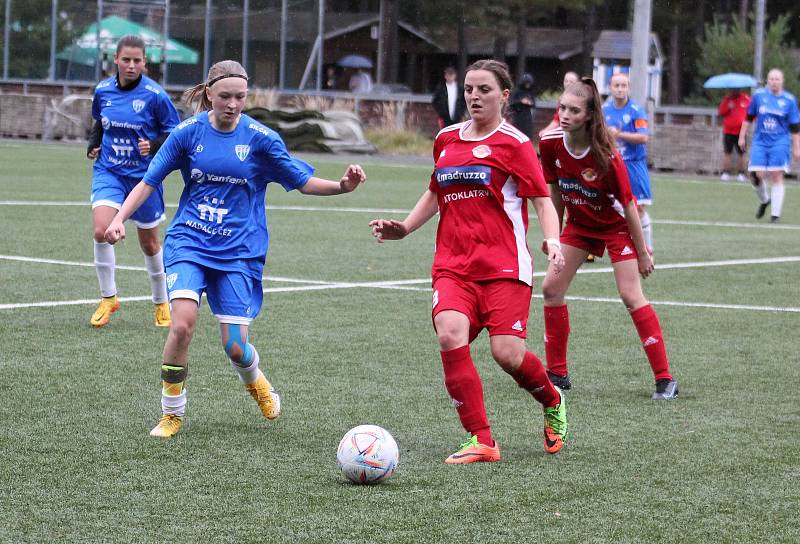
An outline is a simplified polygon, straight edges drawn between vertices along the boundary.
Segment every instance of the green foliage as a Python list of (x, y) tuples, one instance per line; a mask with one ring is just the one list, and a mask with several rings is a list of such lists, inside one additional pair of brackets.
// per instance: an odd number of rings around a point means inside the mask
[(429, 156), (433, 145), (432, 138), (415, 131), (384, 128), (378, 129), (373, 128), (366, 131), (366, 138), (382, 153), (389, 154)]
[[(755, 41), (753, 33), (749, 31), (736, 19), (733, 24), (722, 23), (718, 18), (713, 23), (706, 25), (704, 37), (698, 40), (701, 51), (697, 64), (696, 83), (698, 88), (702, 88), (702, 84), (707, 78), (720, 73), (732, 72), (753, 73), (754, 45)], [(796, 63), (788, 50), (795, 45), (786, 39), (789, 33), (788, 16), (783, 15), (774, 19), (767, 27), (764, 38), (764, 54), (763, 59), (764, 79), (769, 68), (779, 68), (784, 72), (786, 89), (795, 94), (800, 93), (800, 80)]]

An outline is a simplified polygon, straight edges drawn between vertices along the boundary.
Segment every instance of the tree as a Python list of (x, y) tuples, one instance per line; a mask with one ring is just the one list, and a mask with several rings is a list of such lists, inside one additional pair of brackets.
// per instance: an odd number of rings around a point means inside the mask
[[(16, 0), (12, 5), (9, 42), (9, 77), (29, 79), (44, 79), (48, 77), (50, 57), (51, 15), (52, 0), (30, 0), (22, 1)], [(70, 43), (75, 35), (66, 16), (58, 16), (57, 46), (59, 50)]]
[[(722, 23), (718, 20), (706, 25), (704, 37), (698, 41), (700, 48), (700, 56), (697, 62), (696, 87), (702, 89), (702, 82), (712, 75), (728, 72), (752, 73), (754, 57), (754, 37), (752, 32), (748, 32), (744, 24), (737, 19), (731, 24)], [(800, 93), (800, 82), (795, 62), (788, 50), (795, 45), (786, 41), (789, 30), (789, 17), (785, 15), (776, 18), (767, 27), (764, 38), (764, 69), (779, 68), (785, 73), (785, 88), (794, 94)]]

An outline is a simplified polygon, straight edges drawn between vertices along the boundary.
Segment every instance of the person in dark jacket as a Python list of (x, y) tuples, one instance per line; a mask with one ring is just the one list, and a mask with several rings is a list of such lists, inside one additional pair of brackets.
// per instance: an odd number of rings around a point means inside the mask
[(517, 87), (512, 93), (510, 99), (510, 105), (511, 123), (519, 130), (532, 140), (533, 136), (533, 118), (535, 107), (535, 97), (533, 89), (534, 77), (529, 73), (524, 73)]
[(458, 83), (457, 78), (458, 74), (455, 68), (449, 66), (444, 71), (444, 81), (438, 85), (433, 94), (432, 101), (432, 105), (438, 117), (439, 125), (440, 129), (462, 121), (466, 112), (466, 102), (464, 96), (464, 89), (462, 85)]

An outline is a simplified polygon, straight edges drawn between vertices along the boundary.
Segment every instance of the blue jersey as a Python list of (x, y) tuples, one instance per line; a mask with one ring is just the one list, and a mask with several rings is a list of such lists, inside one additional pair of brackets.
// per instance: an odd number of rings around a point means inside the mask
[[(608, 127), (616, 127), (619, 131), (645, 134), (649, 134), (649, 125), (646, 110), (631, 99), (621, 108), (616, 108), (613, 98), (609, 98), (603, 106), (603, 112)], [(641, 160), (646, 158), (646, 144), (636, 144), (617, 139), (617, 147), (621, 157), (625, 161)]]
[(120, 89), (116, 75), (101, 82), (96, 86), (92, 106), (92, 115), (95, 120), (102, 121), (103, 135), (100, 152), (96, 164), (117, 175), (142, 178), (152, 158), (152, 154), (143, 157), (139, 154), (138, 143), (139, 138), (150, 140), (158, 138), (161, 134), (170, 132), (180, 121), (180, 117), (166, 92), (155, 81), (143, 75), (139, 82), (134, 88), (126, 90)]
[(796, 98), (790, 93), (784, 91), (777, 96), (773, 94), (766, 87), (755, 91), (746, 114), (756, 118), (753, 143), (768, 145), (783, 142), (788, 145), (790, 138), (789, 125), (800, 123), (800, 115)]
[(208, 112), (202, 112), (178, 124), (151, 163), (143, 179), (148, 185), (158, 186), (172, 170), (180, 169), (185, 184), (176, 214), (167, 232), (164, 245), (164, 258), (166, 267), (181, 261), (191, 261), (217, 270), (236, 271), (261, 279), (268, 246), (268, 236), (265, 205), (267, 183), (277, 182), (287, 191), (302, 187), (313, 174), (313, 168), (305, 162), (290, 157), (281, 138), (273, 131), (243, 113), (235, 129), (230, 132), (219, 132), (209, 123)]

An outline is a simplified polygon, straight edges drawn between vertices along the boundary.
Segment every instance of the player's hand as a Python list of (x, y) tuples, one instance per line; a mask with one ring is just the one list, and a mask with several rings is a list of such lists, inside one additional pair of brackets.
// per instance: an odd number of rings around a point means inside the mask
[(746, 144), (746, 138), (744, 137), (740, 137), (738, 140), (738, 146), (742, 149), (744, 149)]
[(340, 187), (343, 193), (348, 193), (353, 191), (362, 183), (366, 181), (366, 174), (360, 165), (356, 165), (350, 164), (340, 181)]
[(149, 140), (143, 138), (139, 138), (138, 143), (138, 147), (140, 155), (144, 157), (150, 154), (151, 149), (151, 145)]
[(408, 233), (408, 229), (402, 221), (392, 220), (377, 219), (371, 221), (369, 224), (372, 230), (372, 234), (380, 244), (385, 240), (399, 240), (405, 237)]
[(547, 240), (543, 240), (541, 248), (542, 252), (547, 256), (548, 262), (553, 264), (555, 273), (558, 273), (562, 270), (565, 264), (565, 259), (561, 247), (553, 244), (548, 244)]
[(96, 147), (87, 151), (87, 158), (93, 160), (97, 158), (99, 154), (100, 150), (100, 147)]
[(106, 241), (110, 244), (114, 244), (121, 239), (125, 239), (125, 228), (123, 223), (115, 219), (114, 219), (106, 230), (104, 237)]
[(617, 127), (609, 126), (608, 129), (608, 131), (611, 136), (616, 138), (620, 132), (620, 131)]
[(646, 251), (645, 255), (639, 254), (638, 259), (638, 266), (640, 275), (644, 278), (647, 278), (654, 270), (654, 262), (652, 257), (650, 253)]

